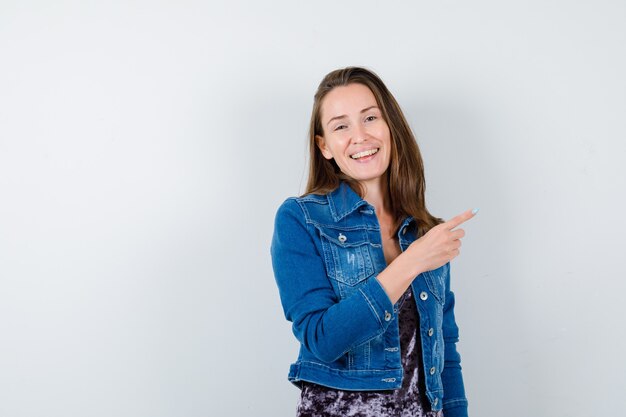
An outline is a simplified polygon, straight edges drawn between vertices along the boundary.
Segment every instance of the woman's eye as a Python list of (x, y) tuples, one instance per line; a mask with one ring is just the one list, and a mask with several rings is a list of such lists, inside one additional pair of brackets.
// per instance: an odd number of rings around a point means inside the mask
[(337, 131), (338, 130), (344, 129), (348, 126), (344, 125), (339, 125), (333, 130)]
[(366, 117), (366, 121), (372, 121), (376, 119), (376, 116), (372, 116), (374, 115)]

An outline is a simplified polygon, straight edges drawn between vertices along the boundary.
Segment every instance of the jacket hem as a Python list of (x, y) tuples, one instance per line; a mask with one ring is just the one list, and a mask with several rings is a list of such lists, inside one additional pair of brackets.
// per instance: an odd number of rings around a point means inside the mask
[(314, 383), (336, 389), (351, 391), (361, 391), (392, 390), (400, 388), (402, 384), (403, 373), (403, 369), (375, 370), (343, 370), (332, 368), (320, 363), (304, 361), (300, 361), (291, 365), (288, 377), (289, 381), (301, 389), (300, 381), (305, 381)]

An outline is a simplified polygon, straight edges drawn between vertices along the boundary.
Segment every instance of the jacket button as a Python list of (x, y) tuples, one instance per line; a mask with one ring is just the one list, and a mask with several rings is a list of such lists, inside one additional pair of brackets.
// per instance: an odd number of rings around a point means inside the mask
[(385, 321), (390, 321), (392, 316), (388, 311), (385, 311), (385, 315), (384, 317)]
[(338, 240), (342, 243), (344, 243), (347, 239), (347, 237), (341, 233), (340, 233), (338, 237)]
[(434, 329), (433, 328), (429, 328), (428, 332), (428, 336), (433, 336), (434, 332)]
[(429, 372), (430, 372), (431, 375), (434, 375), (436, 371), (435, 367), (431, 367)]
[(424, 291), (423, 290), (420, 294), (420, 299), (424, 301), (428, 299), (428, 294)]

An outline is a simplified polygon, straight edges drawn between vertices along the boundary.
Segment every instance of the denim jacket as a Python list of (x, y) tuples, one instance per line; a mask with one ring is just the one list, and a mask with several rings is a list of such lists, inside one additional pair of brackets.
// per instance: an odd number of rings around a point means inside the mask
[[(296, 385), (302, 380), (344, 390), (384, 390), (401, 388), (403, 377), (397, 316), (398, 305), (391, 302), (376, 277), (387, 265), (384, 257), (379, 224), (373, 207), (363, 200), (343, 181), (337, 189), (326, 195), (310, 195), (288, 198), (277, 210), (271, 248), (273, 268), (285, 316), (293, 325), (293, 333), (301, 344), (298, 358), (290, 367), (288, 379)], [(454, 316), (454, 295), (450, 289), (449, 263), (439, 268), (419, 274), (411, 284), (419, 312), (426, 394), (433, 410), (443, 409), (446, 417), (467, 416), (467, 408), (459, 355), (457, 351), (458, 331)], [(418, 237), (415, 219), (408, 217), (402, 222), (397, 234), (402, 252)]]

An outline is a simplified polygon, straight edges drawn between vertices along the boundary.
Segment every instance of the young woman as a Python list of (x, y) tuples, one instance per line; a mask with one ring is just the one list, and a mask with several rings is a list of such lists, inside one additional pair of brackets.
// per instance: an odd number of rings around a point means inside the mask
[(467, 416), (467, 404), (457, 348), (458, 330), (454, 315), (454, 296), (450, 289), (449, 261), (458, 256), (464, 231), (456, 227), (476, 214), (476, 210), (468, 211), (446, 222), (431, 215), (425, 207), (425, 185), (422, 159), (415, 139), (398, 104), (379, 77), (364, 68), (350, 67), (330, 72), (322, 81), (315, 95), (310, 128), (310, 173), (304, 196), (288, 198), (278, 209), (271, 249), (273, 267), (286, 319), (293, 323), (293, 331), (301, 346), (298, 358), (291, 366), (288, 378), (302, 389), (297, 416)]

